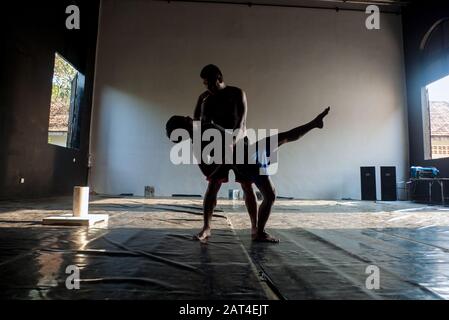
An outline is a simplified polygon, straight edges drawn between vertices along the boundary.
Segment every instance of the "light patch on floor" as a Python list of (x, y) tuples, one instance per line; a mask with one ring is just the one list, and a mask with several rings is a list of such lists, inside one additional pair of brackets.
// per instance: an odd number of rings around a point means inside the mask
[[(432, 226), (449, 226), (449, 208), (438, 206), (430, 206), (408, 202), (377, 202), (347, 201), (277, 200), (273, 208), (267, 228), (314, 228), (318, 229), (353, 228), (386, 228), (390, 227), (405, 228), (416, 228)], [(189, 211), (197, 216), (188, 218), (189, 223), (194, 222), (200, 229), (202, 220), (201, 213), (202, 199), (170, 198), (147, 199), (141, 198), (126, 198), (92, 197), (90, 203), (90, 213), (97, 214), (108, 214), (112, 217), (108, 227), (124, 226), (129, 227), (146, 227), (155, 228), (169, 226), (176, 228), (182, 228), (186, 225), (180, 220), (173, 220), (173, 212)], [(71, 213), (71, 198), (53, 198), (36, 201), (12, 202), (0, 202), (0, 227), (17, 226), (35, 226), (45, 216)], [(225, 212), (215, 212), (229, 218), (235, 229), (249, 229), (250, 225), (244, 202), (240, 200), (219, 199), (217, 209)], [(213, 224), (220, 224), (220, 219), (213, 218)], [(146, 214), (151, 211), (151, 215)]]

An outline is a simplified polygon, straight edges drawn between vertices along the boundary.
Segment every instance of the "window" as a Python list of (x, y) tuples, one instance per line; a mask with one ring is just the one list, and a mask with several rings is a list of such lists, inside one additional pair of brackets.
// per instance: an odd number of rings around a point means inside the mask
[(55, 54), (54, 70), (52, 84), (52, 90), (49, 121), (48, 138), (48, 143), (63, 147), (78, 149), (80, 144), (80, 109), (84, 88), (84, 76), (78, 71), (59, 54)]
[(424, 139), (425, 159), (432, 159), (445, 158), (449, 157), (449, 75), (430, 84), (423, 88), (423, 117)]

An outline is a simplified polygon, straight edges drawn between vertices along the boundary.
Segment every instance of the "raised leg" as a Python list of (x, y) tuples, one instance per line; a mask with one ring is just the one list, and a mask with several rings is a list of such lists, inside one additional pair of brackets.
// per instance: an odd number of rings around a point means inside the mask
[(295, 141), (299, 139), (311, 130), (317, 128), (322, 129), (324, 125), (323, 120), (325, 116), (329, 113), (331, 107), (328, 107), (320, 114), (313, 120), (306, 124), (292, 129), (291, 130), (279, 133), (278, 138), (278, 147), (285, 143), (291, 142)]

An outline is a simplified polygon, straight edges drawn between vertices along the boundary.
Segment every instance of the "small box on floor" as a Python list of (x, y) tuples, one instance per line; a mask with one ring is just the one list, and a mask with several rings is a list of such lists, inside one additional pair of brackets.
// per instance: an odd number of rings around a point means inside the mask
[(240, 199), (240, 190), (234, 189), (229, 189), (229, 199), (233, 200), (237, 200)]
[(154, 198), (155, 194), (155, 188), (152, 186), (145, 186), (145, 190), (144, 195), (145, 198)]

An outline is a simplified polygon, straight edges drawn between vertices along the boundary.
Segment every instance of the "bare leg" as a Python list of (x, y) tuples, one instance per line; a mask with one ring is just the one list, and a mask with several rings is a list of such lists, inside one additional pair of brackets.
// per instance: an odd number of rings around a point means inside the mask
[(311, 130), (317, 128), (322, 129), (324, 125), (323, 120), (325, 116), (329, 113), (331, 107), (328, 107), (320, 114), (313, 120), (306, 124), (292, 129), (291, 130), (279, 133), (278, 140), (278, 146), (281, 146), (282, 144), (295, 141), (299, 139)]
[(194, 239), (202, 241), (207, 239), (211, 234), (211, 229), (210, 224), (214, 210), (216, 206), (217, 202), (217, 196), (219, 189), (220, 191), (221, 183), (222, 182), (211, 180), (208, 185), (204, 200), (203, 207), (203, 215), (204, 223), (203, 228), (198, 234), (194, 236)]
[(256, 184), (263, 196), (263, 200), (259, 208), (257, 226), (257, 233), (253, 240), (256, 241), (276, 243), (280, 241), (274, 238), (265, 232), (265, 227), (271, 212), (271, 210), (276, 198), (275, 190), (273, 185), (269, 176), (260, 176)]
[(245, 195), (245, 202), (249, 216), (250, 216), (251, 226), (251, 234), (252, 236), (256, 235), (257, 231), (257, 202), (255, 194), (251, 182), (241, 182), (241, 184), (243, 191)]
[[(271, 212), (272, 207), (276, 198), (275, 190), (273, 185), (269, 176), (264, 176), (260, 175), (256, 184), (263, 196), (263, 201), (259, 208), (257, 220), (257, 236), (252, 238), (254, 241), (271, 242), (277, 243), (279, 241), (265, 232), (265, 227)], [(329, 113), (331, 107), (328, 107), (313, 120), (306, 124), (281, 133), (278, 136), (278, 143), (277, 148), (274, 148), (270, 151), (274, 151), (283, 144), (286, 143), (295, 141), (299, 139), (311, 130), (315, 128), (323, 128), (324, 125), (323, 120), (325, 116)], [(265, 139), (270, 139), (269, 137)]]

